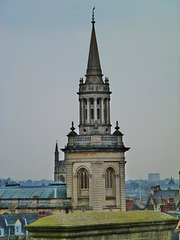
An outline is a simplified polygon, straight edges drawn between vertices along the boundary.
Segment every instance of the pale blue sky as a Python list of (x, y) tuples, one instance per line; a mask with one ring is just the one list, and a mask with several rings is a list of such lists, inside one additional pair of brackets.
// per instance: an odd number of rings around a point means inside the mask
[(78, 114), (79, 103), (77, 95), (79, 80), (86, 72), (87, 61), (91, 29), (91, 10), (95, 6), (96, 31), (102, 68), (104, 75), (110, 78), (111, 98), (111, 114), (112, 132), (117, 119), (124, 135), (125, 145), (132, 148), (126, 155), (126, 179), (147, 178), (148, 173), (159, 171), (161, 178), (172, 177), (177, 178), (180, 167), (180, 59), (180, 0), (52, 0), (0, 0), (0, 27), (1, 41), (0, 46), (1, 58), (0, 81), (0, 161), (0, 177), (11, 177), (15, 179), (39, 179), (44, 178), (53, 179), (54, 151), (56, 139), (62, 149), (67, 142), (67, 135), (73, 119), (78, 133), (79, 112)]

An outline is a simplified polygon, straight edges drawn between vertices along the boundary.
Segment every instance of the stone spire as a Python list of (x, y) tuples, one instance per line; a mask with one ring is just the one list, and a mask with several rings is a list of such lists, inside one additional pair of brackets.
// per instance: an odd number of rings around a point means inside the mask
[(59, 155), (58, 147), (58, 143), (56, 142), (55, 150), (55, 154), (57, 154), (58, 153)]
[(102, 82), (102, 73), (99, 56), (97, 43), (95, 29), (94, 11), (95, 7), (93, 9), (92, 15), (92, 19), (91, 24), (92, 22), (92, 28), (90, 44), (88, 60), (86, 75), (86, 81), (87, 83), (96, 82)]
[(55, 162), (58, 162), (59, 160), (59, 154), (58, 147), (58, 143), (56, 141), (55, 151), (54, 155), (55, 153)]
[(93, 7), (92, 19), (91, 24), (92, 22), (92, 28), (90, 44), (88, 60), (86, 75), (86, 80), (84, 83), (82, 78), (80, 79), (79, 90), (78, 94), (79, 98), (80, 119), (79, 130), (80, 135), (104, 134), (111, 134), (110, 111), (110, 94), (111, 94), (109, 86), (109, 82), (108, 78), (105, 78), (105, 82), (102, 78), (103, 74), (102, 73), (99, 56), (94, 24), (95, 26), (94, 13), (94, 9)]

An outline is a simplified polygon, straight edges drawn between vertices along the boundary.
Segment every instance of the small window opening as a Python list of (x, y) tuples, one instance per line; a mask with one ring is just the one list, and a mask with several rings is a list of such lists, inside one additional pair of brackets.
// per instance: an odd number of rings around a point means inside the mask
[(97, 109), (97, 119), (100, 119), (100, 109)]
[(94, 109), (91, 109), (91, 119), (94, 119)]

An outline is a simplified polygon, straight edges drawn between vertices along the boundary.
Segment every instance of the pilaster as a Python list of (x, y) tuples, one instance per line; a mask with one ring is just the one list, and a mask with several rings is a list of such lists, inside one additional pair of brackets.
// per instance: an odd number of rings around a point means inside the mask
[(74, 202), (73, 200), (74, 204), (75, 207), (78, 206), (78, 181), (77, 183), (78, 180), (77, 175), (74, 175), (73, 178), (73, 198)]
[(119, 163), (120, 171), (120, 203), (121, 209), (122, 211), (126, 211), (126, 207), (125, 192), (125, 161), (123, 161)]
[(66, 164), (67, 170), (67, 196), (68, 198), (72, 198), (73, 196), (73, 165), (72, 163), (68, 163)]
[(116, 185), (115, 184), (116, 187), (116, 205), (119, 209), (120, 205), (120, 175), (118, 174), (115, 175), (115, 179)]
[(102, 162), (93, 162), (92, 165), (92, 203), (93, 211), (98, 212), (103, 210), (103, 178), (102, 179), (103, 166)]

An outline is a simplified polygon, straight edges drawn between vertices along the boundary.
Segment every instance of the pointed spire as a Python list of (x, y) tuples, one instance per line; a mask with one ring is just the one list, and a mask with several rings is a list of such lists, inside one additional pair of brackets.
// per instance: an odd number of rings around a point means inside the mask
[(56, 167), (59, 161), (59, 156), (58, 145), (58, 141), (56, 141), (55, 151), (54, 156), (55, 154), (55, 165)]
[(95, 30), (94, 24), (95, 25), (94, 15), (94, 11), (95, 7), (94, 6), (92, 13), (92, 22), (91, 20), (92, 26), (92, 30), (91, 34), (90, 47), (89, 51), (88, 62), (86, 74), (87, 79), (85, 80), (89, 81), (89, 76), (100, 76), (99, 80), (100, 79), (101, 81), (102, 73), (100, 62), (97, 43), (96, 37)]
[(58, 141), (56, 141), (55, 152), (55, 154), (59, 154), (58, 147)]

